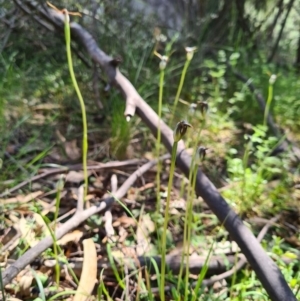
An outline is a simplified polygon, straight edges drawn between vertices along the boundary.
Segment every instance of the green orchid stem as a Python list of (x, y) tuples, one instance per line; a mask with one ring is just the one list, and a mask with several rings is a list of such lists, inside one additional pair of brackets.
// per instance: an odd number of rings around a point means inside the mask
[(69, 16), (67, 12), (65, 14), (65, 25), (64, 27), (65, 31), (66, 49), (68, 62), (69, 70), (73, 85), (77, 94), (80, 103), (82, 115), (83, 131), (83, 156), (82, 161), (83, 159), (84, 184), (85, 182), (84, 189), (84, 201), (85, 201), (87, 193), (88, 186), (88, 182), (87, 159), (88, 141), (87, 136), (88, 138), (87, 131), (87, 122), (85, 104), (78, 85), (73, 68), (72, 58), (71, 51), (71, 36), (70, 31)]
[(176, 110), (179, 99), (183, 86), (187, 70), (190, 64), (191, 60), (189, 60), (187, 59), (185, 63), (182, 71), (180, 80), (178, 88), (173, 107), (171, 119), (170, 124), (172, 124), (173, 120)]
[(194, 160), (193, 172), (192, 179), (192, 184), (190, 188), (188, 199), (187, 210), (188, 214), (187, 219), (187, 224), (186, 231), (187, 229), (186, 239), (187, 237), (186, 246), (187, 246), (186, 253), (187, 251), (186, 258), (186, 262), (185, 281), (185, 296), (184, 300), (187, 300), (188, 296), (188, 291), (189, 285), (188, 287), (189, 275), (189, 253), (191, 242), (191, 233), (192, 219), (193, 199), (193, 193), (195, 189), (195, 185), (197, 176), (198, 166)]
[[(183, 244), (184, 251), (182, 255), (180, 268), (179, 272), (178, 277), (177, 291), (179, 291), (181, 280), (182, 282), (183, 269), (183, 265), (185, 254), (186, 254), (188, 260), (190, 241), (190, 226), (192, 222), (191, 218), (192, 216), (192, 198), (193, 192), (195, 188), (195, 183), (198, 167), (196, 163), (197, 149), (197, 144), (200, 139), (201, 133), (206, 123), (206, 116), (202, 116), (204, 117), (200, 128), (197, 134), (196, 143), (194, 147), (195, 151), (192, 158), (189, 175), (188, 197), (185, 215)], [(187, 289), (188, 273), (188, 269), (186, 272), (185, 294), (187, 294)], [(186, 266), (188, 267), (188, 263)], [(180, 294), (179, 297), (180, 299)]]
[(263, 125), (266, 126), (267, 124), (267, 119), (269, 114), (270, 108), (272, 102), (273, 96), (273, 84), (269, 84), (268, 90), (268, 94), (267, 103), (265, 108), (264, 117), (264, 121)]
[[(56, 229), (58, 216), (59, 212), (60, 202), (61, 196), (61, 192), (63, 188), (64, 184), (62, 178), (60, 178), (57, 187), (56, 202), (55, 206), (54, 221), (54, 229)], [(60, 267), (59, 263), (57, 246), (56, 241), (53, 245), (53, 248), (56, 261), (55, 267), (56, 277), (55, 277), (57, 288), (59, 287), (60, 277)]]
[[(157, 158), (161, 157), (160, 156), (161, 136), (161, 130), (160, 125), (162, 113), (162, 102), (163, 94), (164, 74), (164, 70), (161, 70), (160, 73), (159, 92), (158, 112), (159, 122), (157, 130), (157, 134), (156, 147)], [(157, 186), (157, 213), (159, 213), (160, 209), (160, 179), (161, 167), (161, 163), (162, 162), (158, 161), (157, 168), (156, 180)]]
[(169, 177), (168, 186), (168, 191), (166, 203), (165, 214), (164, 223), (161, 240), (162, 251), (161, 256), (161, 272), (160, 293), (160, 300), (163, 301), (165, 300), (165, 282), (166, 256), (167, 230), (168, 226), (169, 216), (170, 198), (173, 181), (173, 179), (175, 171), (175, 167), (177, 150), (178, 142), (174, 142), (172, 149), (171, 164)]

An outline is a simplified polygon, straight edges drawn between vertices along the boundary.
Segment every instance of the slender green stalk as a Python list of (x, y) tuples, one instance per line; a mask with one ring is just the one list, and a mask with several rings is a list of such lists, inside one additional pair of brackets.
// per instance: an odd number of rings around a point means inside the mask
[(264, 115), (264, 120), (263, 125), (266, 126), (267, 124), (267, 120), (269, 113), (272, 100), (273, 96), (273, 85), (269, 85), (268, 90), (268, 96), (266, 105)]
[[(196, 179), (196, 176), (192, 177), (194, 176), (197, 171), (196, 166), (197, 168), (197, 164), (195, 164), (196, 160), (197, 152), (197, 144), (200, 138), (201, 134), (202, 131), (205, 126), (205, 120), (206, 122), (205, 115), (201, 125), (196, 138), (196, 143), (194, 147), (195, 151), (192, 158), (191, 163), (189, 175), (188, 197), (185, 215), (184, 230), (183, 245), (184, 251), (182, 255), (180, 268), (178, 276), (177, 291), (179, 291), (179, 288), (182, 280), (183, 270), (183, 265), (185, 253), (187, 253), (187, 257), (188, 256), (189, 250), (189, 244), (190, 244), (188, 239), (189, 237), (188, 233), (190, 228), (189, 223), (193, 222), (190, 219), (192, 215), (191, 213), (192, 209), (192, 193), (195, 186), (195, 185), (196, 184), (192, 185), (192, 179)], [(186, 274), (186, 279), (188, 279), (188, 274)], [(186, 251), (185, 247), (187, 247)], [(196, 168), (196, 172), (195, 171)]]
[(191, 243), (191, 234), (192, 218), (193, 198), (193, 194), (195, 187), (196, 180), (198, 168), (198, 166), (197, 162), (194, 162), (192, 180), (192, 185), (189, 185), (188, 201), (187, 206), (186, 212), (188, 212), (187, 220), (186, 220), (185, 224), (187, 224), (186, 229), (186, 244), (184, 244), (184, 248), (186, 247), (186, 261), (185, 282), (185, 286), (184, 300), (187, 300), (188, 296), (188, 292), (189, 284), (188, 286), (189, 274), (189, 251)]
[(197, 48), (195, 47), (187, 47), (185, 48), (186, 52), (186, 60), (182, 71), (181, 76), (174, 103), (171, 117), (170, 124), (172, 124), (173, 120), (176, 110), (179, 99), (183, 86), (188, 68), (195, 52)]
[(197, 283), (193, 292), (192, 301), (196, 301), (197, 300), (197, 296), (199, 296), (199, 291), (204, 278), (208, 270), (208, 262), (211, 256), (213, 250), (214, 244), (215, 243), (212, 243), (207, 256), (204, 263), (203, 268), (202, 267), (201, 272), (198, 278)]
[[(155, 271), (155, 274), (157, 279), (157, 283), (158, 287), (160, 287), (161, 281), (161, 276), (158, 265), (157, 265), (156, 261), (152, 258), (150, 260), (153, 267)], [(151, 288), (151, 284), (150, 282), (150, 286)]]
[(166, 256), (166, 244), (167, 230), (169, 218), (170, 197), (171, 193), (172, 186), (174, 173), (175, 171), (175, 166), (177, 150), (178, 143), (179, 142), (175, 141), (172, 148), (171, 164), (168, 185), (168, 192), (167, 196), (165, 214), (164, 223), (161, 241), (162, 250), (161, 259), (161, 272), (160, 293), (160, 297), (161, 301), (165, 301), (165, 278)]
[(125, 290), (125, 285), (124, 281), (121, 278), (119, 274), (118, 270), (115, 264), (111, 249), (111, 246), (108, 242), (107, 247), (107, 251), (108, 259), (112, 268), (114, 274), (117, 280), (119, 286), (124, 290)]
[(151, 287), (150, 277), (147, 269), (145, 269), (145, 277), (146, 285), (148, 293), (148, 300), (150, 301), (154, 301), (154, 297), (152, 292)]
[(179, 99), (183, 86), (187, 70), (189, 66), (191, 61), (187, 59), (185, 62), (181, 75), (180, 81), (179, 84), (175, 98), (173, 107), (172, 112), (171, 121), (170, 119), (170, 124), (172, 124), (173, 120), (176, 110)]
[(68, 291), (63, 291), (58, 293), (51, 297), (52, 298), (47, 299), (47, 301), (53, 301), (61, 299), (62, 296), (65, 296), (74, 295), (78, 292), (74, 290), (66, 290)]
[[(58, 181), (57, 186), (56, 202), (55, 206), (54, 223), (54, 229), (56, 229), (58, 214), (59, 213), (60, 201), (61, 192), (64, 186), (63, 180), (62, 176)], [(58, 257), (58, 253), (56, 241), (54, 241), (53, 248), (56, 261), (55, 268), (56, 276), (55, 274), (57, 288), (59, 287), (60, 277), (60, 267)]]
[[(161, 157), (160, 156), (161, 138), (161, 130), (160, 126), (162, 113), (162, 103), (163, 93), (164, 77), (165, 71), (164, 73), (164, 68), (160, 68), (160, 72), (159, 91), (158, 112), (159, 121), (158, 124), (157, 131), (156, 150), (157, 158)], [(156, 210), (158, 214), (160, 211), (161, 204), (160, 203), (160, 179), (161, 167), (161, 163), (162, 162), (158, 161), (157, 166), (156, 182), (157, 190), (157, 199)]]
[(31, 271), (36, 281), (36, 283), (39, 289), (39, 295), (41, 299), (41, 300), (46, 301), (45, 291), (42, 283), (40, 278), (38, 276), (34, 269), (31, 269)]
[(101, 283), (102, 282), (101, 280), (103, 276), (102, 277), (104, 269), (102, 269), (100, 273), (100, 278), (99, 280), (100, 284), (98, 285), (97, 294), (97, 300), (99, 301), (103, 300), (102, 297), (102, 291), (103, 291)]
[(70, 31), (69, 16), (67, 11), (65, 11), (65, 25), (64, 27), (65, 31), (66, 49), (68, 62), (69, 70), (73, 85), (77, 94), (80, 103), (82, 115), (83, 131), (83, 143), (82, 141), (83, 149), (83, 163), (84, 183), (85, 181), (84, 190), (84, 200), (86, 199), (88, 184), (87, 158), (88, 142), (87, 125), (87, 121), (85, 105), (83, 98), (76, 79), (73, 67), (71, 51), (71, 36)]
[(270, 108), (272, 102), (273, 96), (273, 86), (275, 82), (276, 78), (276, 75), (271, 75), (269, 82), (268, 91), (268, 96), (266, 105), (264, 115), (264, 120), (263, 125), (266, 126), (267, 124), (267, 119), (269, 114)]
[(106, 288), (103, 280), (101, 280), (100, 285), (101, 285), (101, 289), (107, 298), (108, 301), (113, 301), (113, 300), (109, 294), (108, 290)]
[[(235, 271), (232, 277), (230, 288), (230, 293), (229, 291), (230, 299), (234, 299), (234, 289), (236, 282), (237, 275), (237, 271)], [(236, 266), (238, 261), (238, 257), (237, 252), (235, 255), (234, 266)]]
[[(246, 175), (246, 169), (248, 165), (249, 158), (251, 147), (252, 149), (252, 144), (251, 140), (247, 143), (243, 158), (243, 175), (242, 188), (242, 192), (240, 205), (243, 204), (245, 204), (245, 191), (247, 182)], [(241, 210), (241, 205), (240, 208)]]

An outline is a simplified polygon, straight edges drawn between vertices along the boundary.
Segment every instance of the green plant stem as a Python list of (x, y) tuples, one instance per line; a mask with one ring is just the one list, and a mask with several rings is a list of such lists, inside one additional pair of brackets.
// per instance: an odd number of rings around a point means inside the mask
[(240, 206), (239, 206), (241, 211), (242, 204), (245, 204), (245, 193), (247, 181), (246, 175), (246, 171), (248, 164), (249, 159), (250, 151), (252, 147), (252, 143), (251, 140), (247, 143), (243, 158), (243, 177), (242, 186)]
[(114, 274), (117, 280), (119, 286), (124, 290), (125, 290), (125, 286), (124, 282), (121, 278), (120, 276), (113, 257), (110, 243), (108, 243), (107, 246), (107, 253), (108, 259), (112, 268)]
[[(61, 176), (57, 184), (56, 205), (55, 203), (54, 225), (54, 229), (56, 229), (58, 216), (59, 212), (60, 202), (61, 196), (61, 192), (64, 186), (63, 180)], [(56, 282), (57, 288), (59, 288), (60, 276), (60, 267), (59, 263), (57, 246), (56, 241), (54, 241), (53, 248), (56, 262), (55, 267)]]
[(189, 251), (191, 243), (191, 234), (192, 218), (193, 198), (193, 193), (195, 189), (196, 178), (197, 176), (198, 166), (196, 162), (194, 162), (193, 171), (192, 181), (192, 185), (188, 186), (190, 187), (188, 196), (187, 213), (188, 211), (187, 222), (186, 221), (187, 225), (186, 229), (187, 231), (186, 239), (186, 244), (185, 244), (187, 248), (186, 252), (187, 254), (186, 261), (185, 282), (185, 295), (184, 300), (187, 300), (188, 296), (188, 292), (189, 268)]
[[(188, 223), (191, 223), (190, 217), (191, 219), (192, 200), (192, 196), (193, 188), (196, 184), (192, 185), (192, 179), (197, 177), (196, 176), (192, 177), (195, 173), (195, 168), (198, 166), (195, 164), (197, 152), (197, 145), (200, 138), (201, 134), (202, 131), (205, 126), (206, 122), (205, 115), (204, 118), (202, 122), (196, 138), (196, 142), (194, 146), (195, 151), (192, 158), (191, 163), (189, 175), (188, 197), (185, 215), (184, 228), (183, 247), (184, 251), (182, 255), (180, 268), (179, 272), (178, 277), (177, 291), (179, 291), (180, 284), (182, 279), (183, 271), (183, 266), (184, 258), (186, 251), (187, 253), (189, 252), (188, 233), (190, 228)], [(185, 250), (186, 245), (187, 246), (187, 250)], [(186, 279), (188, 279), (187, 274), (186, 275)], [(197, 173), (197, 168), (196, 171)], [(180, 294), (179, 297), (180, 299)]]
[(174, 142), (172, 149), (171, 164), (169, 177), (168, 186), (168, 191), (166, 203), (165, 214), (164, 223), (161, 241), (162, 252), (161, 255), (161, 272), (160, 293), (160, 297), (161, 301), (165, 301), (165, 279), (166, 257), (166, 241), (169, 216), (170, 198), (173, 181), (173, 177), (175, 172), (175, 166), (177, 150), (178, 142)]
[(172, 114), (170, 122), (171, 125), (173, 121), (173, 120), (176, 110), (179, 99), (181, 93), (185, 78), (187, 70), (190, 64), (191, 60), (189, 60), (187, 59), (185, 63), (182, 71), (180, 80), (179, 84), (175, 98), (174, 104), (173, 107)]
[(69, 16), (67, 12), (66, 11), (65, 18), (65, 27), (64, 25), (65, 32), (66, 48), (69, 70), (71, 79), (80, 103), (82, 115), (83, 131), (83, 143), (82, 141), (83, 149), (83, 156), (82, 160), (83, 162), (84, 184), (85, 182), (84, 189), (84, 202), (87, 194), (88, 182), (87, 159), (88, 141), (87, 136), (88, 138), (87, 129), (87, 121), (85, 105), (83, 98), (76, 79), (73, 67), (71, 51), (71, 36), (70, 31)]
[(272, 102), (273, 96), (273, 84), (269, 84), (268, 91), (268, 96), (266, 105), (264, 115), (264, 121), (263, 125), (266, 126), (267, 124), (267, 119), (269, 114), (270, 108)]
[[(161, 136), (161, 130), (160, 125), (162, 113), (162, 100), (163, 94), (164, 74), (164, 70), (160, 70), (159, 92), (158, 111), (159, 122), (158, 124), (157, 133), (156, 148), (157, 158), (161, 157), (160, 156)], [(160, 180), (161, 166), (161, 162), (159, 161), (158, 160), (157, 167), (156, 181), (157, 187), (157, 213), (161, 212), (160, 211), (161, 204), (160, 203)]]
[(214, 242), (212, 243), (207, 256), (205, 260), (205, 262), (201, 270), (201, 272), (198, 278), (197, 283), (193, 292), (192, 301), (196, 301), (197, 300), (197, 296), (199, 296), (199, 291), (201, 287), (201, 285), (206, 274), (208, 270), (208, 262), (211, 256), (213, 250), (214, 244)]

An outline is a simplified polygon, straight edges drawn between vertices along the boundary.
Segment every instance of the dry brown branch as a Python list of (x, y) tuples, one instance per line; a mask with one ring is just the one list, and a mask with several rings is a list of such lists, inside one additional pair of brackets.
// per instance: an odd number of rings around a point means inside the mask
[[(222, 273), (228, 269), (228, 265), (231, 266), (236, 262), (236, 257), (241, 258), (245, 258), (243, 254), (238, 254), (236, 255), (212, 256), (208, 262), (208, 270), (207, 275), (214, 275)], [(141, 267), (147, 267), (148, 272), (155, 274), (155, 269), (153, 265), (153, 261), (156, 262), (157, 266), (160, 267), (161, 261), (161, 256), (154, 256), (150, 257), (144, 256), (139, 256), (136, 258), (122, 258), (122, 264), (130, 271), (139, 269)], [(206, 262), (206, 256), (194, 256), (194, 255), (189, 258), (189, 267), (190, 273), (196, 275), (200, 273)], [(168, 254), (166, 257), (166, 262), (169, 270), (175, 274), (179, 273), (182, 262), (182, 254)], [(98, 260), (97, 266), (98, 268), (98, 272), (99, 274), (103, 268), (106, 274), (114, 275), (113, 269), (107, 261), (106, 258), (102, 260)], [(82, 261), (73, 261), (69, 258), (68, 265), (74, 272), (78, 276), (80, 276), (82, 268)], [(54, 268), (56, 263), (56, 259), (48, 259), (43, 262), (46, 267)], [(65, 263), (60, 263), (60, 267), (63, 268), (65, 265)], [(183, 263), (184, 269), (185, 271), (185, 263)]]
[[(72, 170), (82, 170), (82, 164), (77, 164), (75, 165), (67, 166), (59, 168), (49, 169), (46, 171), (31, 178), (20, 183), (14, 187), (5, 191), (4, 192), (0, 194), (0, 197), (4, 197), (16, 191), (29, 184), (44, 178), (58, 174), (63, 173), (65, 173)], [(137, 165), (143, 163), (143, 160), (135, 159), (131, 159), (133, 160), (120, 161), (116, 161), (112, 162), (95, 164), (91, 165), (88, 165), (88, 170), (96, 170), (107, 169), (123, 167), (133, 165)]]
[[(30, 249), (11, 265), (4, 271), (2, 275), (3, 281), (4, 286), (11, 282), (14, 277), (36, 258), (43, 252), (53, 244), (52, 236), (48, 236), (39, 242), (37, 245)], [(76, 227), (93, 215), (107, 209), (114, 203), (114, 198), (110, 197), (105, 199), (97, 206), (93, 206), (83, 211), (77, 210), (73, 217), (71, 218), (65, 223), (59, 227), (55, 233), (57, 240)], [(146, 163), (136, 170), (123, 184), (116, 192), (113, 197), (120, 199), (120, 198), (124, 197), (128, 190), (142, 174), (143, 174), (157, 164), (157, 160), (153, 160)], [(160, 160), (165, 160), (171, 157), (168, 154), (161, 157)]]
[[(266, 253), (251, 231), (246, 227), (238, 216), (231, 208), (203, 172), (199, 169), (197, 174), (196, 183), (196, 191), (197, 195), (202, 197), (212, 211), (219, 219), (236, 242), (252, 267), (272, 300), (277, 301), (287, 300), (296, 301), (296, 299), (276, 264)], [(133, 116), (136, 111), (139, 116), (150, 129), (155, 137), (157, 134), (157, 126), (160, 125), (162, 141), (170, 153), (174, 142), (173, 139), (173, 132), (157, 115), (151, 107), (143, 100), (129, 80), (120, 72), (113, 58), (108, 55), (100, 49), (92, 36), (83, 27), (76, 23), (70, 23), (72, 39), (76, 39), (85, 47), (87, 52), (96, 64), (99, 64), (109, 78), (110, 84), (116, 87), (120, 90), (126, 101), (125, 116)], [(176, 163), (187, 177), (190, 171), (191, 159), (185, 149), (183, 141), (178, 144)], [(53, 24), (55, 24), (59, 32), (63, 33), (63, 16), (60, 14), (50, 9), (44, 9), (43, 13), (46, 19)], [(14, 277), (20, 269), (20, 262), (23, 269), (25, 263), (29, 263), (26, 254), (16, 261), (19, 265), (15, 265), (7, 269), (4, 273), (4, 283), (6, 283)], [(93, 214), (102, 210), (101, 205), (98, 208), (91, 207), (79, 216), (75, 215), (77, 219), (85, 218), (89, 214)], [(31, 259), (32, 253), (36, 252), (33, 247), (27, 254), (31, 251)], [(61, 229), (59, 229), (56, 234), (61, 236)], [(48, 238), (47, 245), (51, 244), (52, 240)], [(40, 253), (44, 250), (38, 249)]]

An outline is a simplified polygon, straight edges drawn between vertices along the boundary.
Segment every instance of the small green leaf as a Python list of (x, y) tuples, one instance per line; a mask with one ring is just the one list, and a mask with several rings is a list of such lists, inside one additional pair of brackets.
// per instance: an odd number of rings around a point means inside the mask
[(240, 53), (236, 52), (235, 52), (231, 54), (229, 58), (230, 62), (231, 61), (237, 60), (240, 56)]
[(225, 70), (223, 69), (219, 69), (221, 70), (215, 71), (212, 70), (208, 73), (213, 77), (218, 78), (222, 77), (225, 73)]

